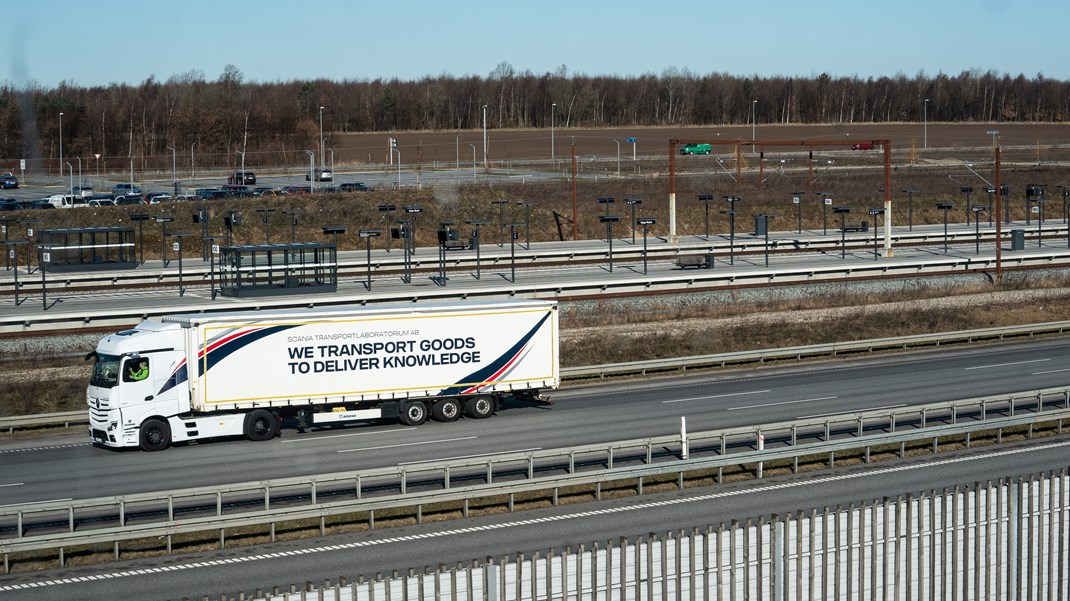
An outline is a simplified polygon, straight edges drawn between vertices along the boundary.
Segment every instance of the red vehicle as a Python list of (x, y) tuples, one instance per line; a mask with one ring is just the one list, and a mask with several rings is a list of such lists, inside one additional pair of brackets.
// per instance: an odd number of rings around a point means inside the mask
[(852, 150), (874, 150), (874, 144), (870, 143), (859, 143), (852, 146)]

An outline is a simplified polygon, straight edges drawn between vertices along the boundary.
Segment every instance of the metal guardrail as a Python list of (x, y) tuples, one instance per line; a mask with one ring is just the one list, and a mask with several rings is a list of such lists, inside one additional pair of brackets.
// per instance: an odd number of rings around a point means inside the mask
[[(319, 519), (322, 532), (327, 517), (364, 512), (373, 527), (375, 511), (415, 506), (418, 521), (423, 504), (463, 501), (466, 515), (470, 499), (507, 495), (510, 507), (516, 494), (552, 490), (555, 503), (559, 488), (588, 485), (635, 480), (641, 493), (644, 478), (677, 475), (681, 482), (686, 472), (717, 469), (734, 466), (758, 465), (771, 461), (792, 460), (795, 470), (801, 457), (828, 455), (830, 465), (838, 452), (864, 449), (867, 462), (871, 448), (899, 444), (901, 457), (908, 443), (932, 438), (934, 449), (941, 437), (968, 436), (975, 432), (995, 430), (999, 438), (1005, 428), (1057, 422), (1059, 432), (1070, 415), (1070, 388), (1055, 388), (889, 410), (885, 409), (689, 434), (646, 438), (562, 449), (520, 452), (487, 457), (439, 461), (358, 471), (199, 488), (0, 508), (0, 532), (8, 533), (0, 542), (6, 569), (11, 552), (59, 549), (62, 566), (64, 546), (111, 543), (119, 555), (119, 542), (150, 537), (165, 538), (169, 553), (173, 536), (216, 531), (222, 547), (224, 530), (249, 526), (271, 526), (272, 536), (277, 522)], [(320, 502), (320, 497), (348, 496), (343, 500)], [(92, 528), (101, 522), (119, 525)], [(473, 484), (452, 486), (459, 479)]]
[[(1070, 320), (1046, 323), (976, 329), (942, 333), (914, 335), (877, 339), (734, 352), (716, 354), (565, 368), (561, 370), (561, 379), (568, 381), (634, 374), (644, 375), (649, 373), (712, 367), (724, 367), (730, 364), (759, 363), (775, 360), (795, 359), (892, 349), (906, 349), (910, 347), (968, 343), (1013, 337), (1058, 334), (1070, 331)], [(16, 416), (0, 418), (0, 430), (6, 430), (10, 433), (16, 429), (47, 426), (54, 427), (88, 423), (88, 411), (72, 411), (46, 414)]]

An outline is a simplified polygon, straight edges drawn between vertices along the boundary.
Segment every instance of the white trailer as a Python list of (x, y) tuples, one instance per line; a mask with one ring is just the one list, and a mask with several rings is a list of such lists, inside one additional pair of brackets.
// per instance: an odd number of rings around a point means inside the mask
[(236, 435), (263, 441), (277, 436), (283, 423), (294, 423), (300, 432), (314, 423), (390, 419), (415, 427), (429, 418), (449, 423), (464, 415), (476, 419), (490, 417), (508, 399), (549, 402), (540, 394), (560, 384), (557, 303), (545, 301), (490, 301), (302, 310), (257, 311), (167, 316), (103, 338), (88, 357), (96, 360), (87, 393), (91, 438), (96, 445), (162, 450), (172, 443)]

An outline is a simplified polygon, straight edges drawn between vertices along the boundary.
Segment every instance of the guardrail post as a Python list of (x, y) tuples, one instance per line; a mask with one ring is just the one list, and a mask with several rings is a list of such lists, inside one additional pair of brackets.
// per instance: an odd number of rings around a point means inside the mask
[(492, 484), (492, 480), (493, 476), (492, 471), (492, 461), (488, 459), (487, 463), (486, 476), (486, 484)]
[(686, 424), (686, 416), (680, 416), (680, 421), (681, 454), (681, 459), (687, 460), (689, 456), (689, 449)]
[[(765, 439), (764, 435), (759, 428), (756, 433), (757, 439), (757, 449), (759, 452), (764, 451), (764, 447)], [(763, 473), (764, 461), (759, 461), (757, 465), (756, 476), (758, 479), (762, 479)]]
[(357, 474), (355, 482), (355, 491), (356, 499), (359, 500), (362, 498), (362, 488), (361, 475)]
[(863, 436), (864, 426), (864, 422), (863, 418), (860, 414), (857, 419), (857, 431), (856, 436), (860, 438)]
[(1038, 391), (1037, 394), (1037, 412), (1039, 413), (1043, 411), (1043, 397), (1042, 393)]
[[(793, 424), (791, 428), (791, 445), (792, 447), (796, 446), (797, 442), (797, 427)], [(793, 464), (792, 471), (794, 474), (798, 474), (798, 466), (799, 462), (798, 455), (794, 455), (793, 458)]]

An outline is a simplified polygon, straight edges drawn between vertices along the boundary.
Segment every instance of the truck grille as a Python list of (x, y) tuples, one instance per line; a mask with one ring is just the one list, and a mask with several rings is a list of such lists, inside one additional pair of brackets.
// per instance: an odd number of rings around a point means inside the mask
[(108, 418), (108, 414), (110, 407), (109, 399), (91, 398), (88, 402), (90, 417), (92, 421), (100, 423), (106, 422)]

